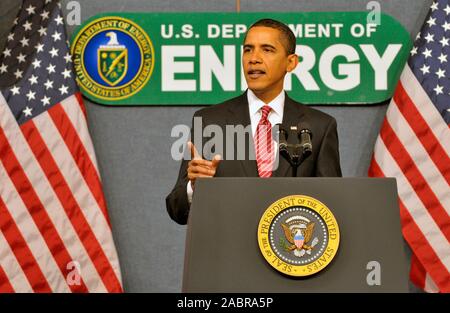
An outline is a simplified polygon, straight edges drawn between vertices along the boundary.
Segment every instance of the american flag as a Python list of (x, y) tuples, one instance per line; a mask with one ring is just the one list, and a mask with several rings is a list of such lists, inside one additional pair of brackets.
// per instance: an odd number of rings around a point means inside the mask
[(53, 0), (25, 0), (14, 23), (13, 29), (7, 37), (6, 46), (0, 58), (0, 95), (0, 292), (122, 292), (120, 268), (114, 243), (94, 150), (88, 131), (85, 109), (75, 81), (60, 4)]
[(394, 95), (392, 99), (375, 145), (373, 158), (369, 170), (369, 176), (380, 177), (396, 177), (397, 181), (403, 235), (412, 250), (410, 278), (416, 285), (429, 292), (450, 292), (450, 156), (450, 65), (450, 0), (440, 0), (433, 3), (421, 31), (417, 36), (408, 61), (402, 73)]

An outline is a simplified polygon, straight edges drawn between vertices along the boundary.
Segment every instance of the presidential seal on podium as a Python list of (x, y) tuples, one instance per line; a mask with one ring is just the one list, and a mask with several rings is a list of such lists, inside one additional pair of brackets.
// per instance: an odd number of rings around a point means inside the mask
[(319, 272), (329, 265), (338, 251), (340, 236), (338, 224), (330, 209), (318, 200), (308, 196), (300, 195), (292, 195), (280, 199), (271, 204), (266, 210), (260, 220), (258, 228), (258, 241), (260, 250), (265, 259), (272, 267), (286, 275), (300, 277), (312, 275)]

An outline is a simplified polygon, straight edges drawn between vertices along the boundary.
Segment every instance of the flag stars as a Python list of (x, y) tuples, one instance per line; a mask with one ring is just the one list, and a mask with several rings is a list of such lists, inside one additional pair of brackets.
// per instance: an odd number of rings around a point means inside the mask
[(450, 14), (450, 7), (448, 4), (444, 10), (447, 16), (448, 15)]
[(61, 95), (68, 94), (68, 87), (63, 84), (58, 90), (60, 91)]
[(410, 53), (411, 55), (412, 56), (413, 56), (417, 54), (417, 50), (418, 48), (417, 47), (413, 47)]
[(41, 37), (42, 36), (47, 35), (47, 28), (44, 28), (42, 25), (38, 31)]
[(57, 24), (58, 25), (62, 25), (63, 23), (63, 19), (59, 14), (54, 20)]
[(14, 87), (9, 90), (11, 91), (13, 95), (19, 95), (20, 93), (20, 87), (14, 86), (12, 86)]
[(36, 7), (35, 7), (30, 4), (30, 5), (27, 9), (26, 7), (26, 11), (27, 11), (29, 15), (34, 14), (35, 14), (35, 11)]
[(25, 117), (29, 117), (32, 116), (32, 111), (33, 109), (27, 106), (23, 111), (23, 112), (25, 115)]
[(55, 31), (53, 35), (52, 36), (55, 42), (59, 40), (61, 40), (61, 33), (60, 33), (56, 31)]
[(438, 3), (434, 2), (433, 3), (431, 6), (431, 9), (433, 12), (438, 9)]
[(420, 72), (421, 70), (423, 75), (424, 75), (428, 73), (430, 73), (430, 66), (428, 66), (424, 64), (422, 67), (421, 69), (420, 67)]
[(64, 58), (66, 62), (67, 63), (72, 62), (72, 58), (70, 54), (71, 53), (66, 53), (66, 56), (65, 54)]
[(3, 63), (2, 64), (0, 67), (0, 73), (4, 73), (8, 71), (7, 70), (8, 66)]
[(14, 74), (16, 77), (16, 79), (18, 79), (22, 78), (23, 72), (24, 71), (19, 71), (21, 70), (17, 69)]
[(29, 46), (29, 39), (26, 38), (26, 37), (22, 37), (24, 38), (19, 42), (22, 44), (22, 47)]
[(421, 38), (421, 32), (418, 32), (418, 33), (415, 38), (415, 40), (417, 40)]
[(35, 100), (35, 98), (36, 92), (34, 92), (30, 90), (26, 95), (26, 97), (28, 98), (28, 102), (29, 101), (33, 100), (31, 99)]
[(430, 27), (434, 25), (436, 25), (436, 18), (434, 18), (430, 17), (426, 23), (430, 26), (428, 27)]
[(23, 26), (26, 32), (27, 31), (28, 31), (32, 29), (32, 23), (31, 23), (28, 21), (26, 21), (23, 25)]
[(431, 35), (429, 32), (425, 38), (426, 42), (427, 40), (427, 43), (434, 42), (434, 35)]
[(65, 69), (61, 74), (65, 77), (63, 78), (70, 78), (71, 74), (71, 71), (69, 69)]
[(436, 95), (443, 94), (443, 87), (438, 84), (433, 90), (435, 91)]
[(428, 59), (426, 58), (431, 57), (431, 54), (432, 50), (430, 50), (427, 48), (424, 49), (426, 50), (421, 53), (425, 56), (425, 59)]
[(447, 21), (441, 26), (445, 29), (443, 30), (446, 31), (450, 30), (450, 22), (447, 22)]
[(37, 59), (35, 59), (32, 63), (32, 64), (34, 68), (34, 69), (42, 67), (41, 66), (41, 61)]
[(3, 51), (3, 53), (4, 57), (8, 57), (11, 56), (11, 50), (7, 48)]
[(439, 57), (438, 58), (441, 64), (445, 62), (447, 62), (447, 55), (442, 53), (441, 53)]
[(39, 43), (39, 44), (36, 45), (35, 48), (38, 53), (41, 52), (43, 52), (44, 44)]
[(40, 15), (43, 21), (44, 20), (45, 20), (49, 18), (49, 11), (44, 10)]
[(8, 38), (8, 41), (13, 41), (14, 39), (14, 33), (10, 33), (7, 38)]
[(53, 88), (53, 81), (52, 81), (48, 79), (47, 80), (44, 84), (44, 85), (46, 88), (46, 90), (51, 89), (49, 88)]
[(21, 52), (17, 57), (17, 59), (19, 63), (19, 64), (23, 62), (25, 62), (26, 59), (25, 54), (24, 56)]
[(41, 99), (41, 102), (43, 106), (49, 105), (50, 103), (51, 98), (46, 96), (43, 96), (45, 97)]
[(449, 46), (449, 39), (445, 37), (441, 37), (443, 38), (439, 41), (444, 49), (445, 46)]
[(38, 77), (34, 75), (33, 75), (28, 79), (29, 81), (31, 86), (38, 83)]
[(57, 67), (51, 64), (48, 64), (50, 65), (46, 68), (49, 74), (54, 73), (55, 73), (55, 68)]
[(52, 50), (49, 51), (50, 55), (51, 53), (52, 58), (58, 56), (58, 53), (59, 49), (55, 49), (55, 47), (52, 47)]
[(442, 70), (440, 67), (436, 73), (435, 73), (438, 77), (439, 79), (445, 77), (445, 70)]

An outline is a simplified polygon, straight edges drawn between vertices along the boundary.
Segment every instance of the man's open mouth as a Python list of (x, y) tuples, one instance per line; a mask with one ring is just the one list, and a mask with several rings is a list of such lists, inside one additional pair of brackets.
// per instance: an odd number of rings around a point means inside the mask
[(265, 71), (264, 70), (260, 70), (252, 69), (247, 72), (249, 77), (253, 79), (259, 78), (260, 77), (264, 75), (265, 75)]

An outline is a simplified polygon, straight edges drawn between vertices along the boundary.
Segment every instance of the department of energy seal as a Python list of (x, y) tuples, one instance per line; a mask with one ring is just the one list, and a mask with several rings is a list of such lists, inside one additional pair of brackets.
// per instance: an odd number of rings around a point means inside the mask
[(339, 228), (336, 220), (329, 208), (316, 199), (301, 195), (291, 195), (278, 200), (269, 206), (261, 218), (258, 228), (258, 241), (261, 252), (268, 263), (277, 270), (287, 275), (299, 277), (313, 275), (328, 266), (337, 253), (340, 237)]
[(154, 50), (152, 42), (144, 30), (131, 20), (119, 17), (108, 16), (96, 19), (88, 24), (81, 30), (73, 41), (71, 49), (77, 80), (84, 91), (96, 98), (113, 101), (128, 98), (140, 91), (147, 83), (152, 74), (154, 66)]

